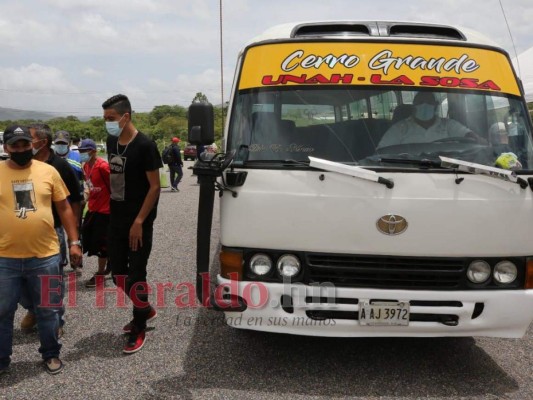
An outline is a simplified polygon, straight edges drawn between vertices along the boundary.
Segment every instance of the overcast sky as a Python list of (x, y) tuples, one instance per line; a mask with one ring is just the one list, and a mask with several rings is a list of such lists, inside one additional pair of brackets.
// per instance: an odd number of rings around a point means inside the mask
[[(213, 104), (221, 104), (220, 73), (220, 28), (219, 0), (0, 0), (0, 107), (63, 113), (80, 116), (101, 115), (101, 103), (112, 94), (123, 93), (130, 97), (134, 109), (140, 112), (150, 111), (155, 105), (172, 104), (188, 106), (196, 92), (203, 92)], [(479, 31), (492, 39), (514, 56), (514, 51), (499, 0), (223, 0), (224, 100), (228, 101), (237, 53), (247, 40), (274, 25), (287, 22), (317, 20), (402, 20), (458, 25)], [(518, 54), (533, 46), (533, 0), (502, 0)]]

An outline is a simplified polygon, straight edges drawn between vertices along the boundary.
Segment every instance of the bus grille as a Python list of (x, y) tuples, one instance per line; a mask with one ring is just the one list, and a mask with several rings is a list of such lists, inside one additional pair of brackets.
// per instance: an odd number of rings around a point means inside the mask
[(314, 253), (306, 255), (308, 270), (307, 279), (308, 283), (321, 283), (328, 282), (341, 287), (366, 287), (391, 289), (448, 290), (456, 290), (465, 286), (465, 280), (466, 260), (454, 258), (429, 258), (373, 256), (321, 254)]

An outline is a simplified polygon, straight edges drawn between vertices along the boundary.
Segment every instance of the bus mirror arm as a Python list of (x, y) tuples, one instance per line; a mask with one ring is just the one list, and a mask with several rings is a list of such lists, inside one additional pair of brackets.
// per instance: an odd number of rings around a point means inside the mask
[(215, 184), (216, 176), (203, 175), (197, 175), (200, 183), (200, 189), (197, 226), (197, 243), (196, 260), (197, 264), (196, 285), (196, 295), (201, 305), (208, 306), (207, 302), (211, 293), (210, 284), (205, 291), (203, 284), (204, 277), (209, 275), (210, 242), (214, 202)]
[(193, 171), (198, 177), (200, 185), (197, 227), (196, 276), (196, 294), (200, 304), (213, 309), (211, 298), (212, 299), (210, 284), (205, 289), (203, 285), (205, 278), (209, 276), (210, 258), (210, 248), (212, 221), (214, 204), (214, 195), (218, 184), (217, 179), (230, 164), (235, 155), (235, 151), (231, 151), (225, 154), (215, 154), (214, 156), (208, 153), (202, 153), (193, 167)]
[(202, 306), (215, 311), (232, 311), (241, 312), (247, 309), (247, 305), (240, 297), (233, 299), (228, 303), (215, 298), (215, 293), (211, 290), (211, 286), (209, 270), (210, 264), (210, 243), (215, 190), (216, 176), (210, 175), (199, 175), (200, 185), (200, 193), (198, 213), (197, 234), (197, 251), (196, 256), (197, 262), (196, 285), (196, 295), (198, 300)]
[(221, 183), (217, 181), (216, 183), (215, 181), (215, 187), (218, 192), (219, 190), (219, 197), (222, 197), (225, 190), (231, 193), (234, 198), (237, 198), (239, 193), (229, 188), (230, 187), (226, 184), (222, 174), (222, 178), (223, 182)]

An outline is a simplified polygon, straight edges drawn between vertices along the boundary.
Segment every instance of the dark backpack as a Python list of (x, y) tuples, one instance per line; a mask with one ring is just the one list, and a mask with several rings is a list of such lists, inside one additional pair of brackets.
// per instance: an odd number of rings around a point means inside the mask
[(169, 146), (165, 147), (162, 153), (162, 159), (165, 164), (171, 164), (175, 162), (175, 159), (173, 150), (172, 146)]

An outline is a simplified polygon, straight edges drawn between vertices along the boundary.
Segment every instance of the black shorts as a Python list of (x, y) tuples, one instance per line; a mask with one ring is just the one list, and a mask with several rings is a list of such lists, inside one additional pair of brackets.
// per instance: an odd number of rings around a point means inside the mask
[(89, 256), (96, 255), (102, 258), (106, 258), (108, 255), (108, 244), (107, 246), (108, 238), (109, 214), (103, 214), (95, 212), (87, 212), (84, 218), (81, 230), (82, 232), (82, 238), (83, 252)]

